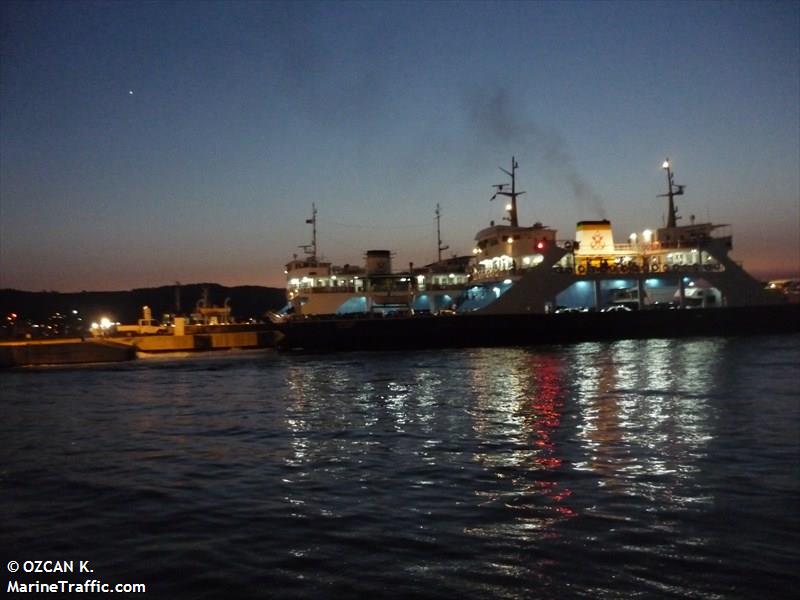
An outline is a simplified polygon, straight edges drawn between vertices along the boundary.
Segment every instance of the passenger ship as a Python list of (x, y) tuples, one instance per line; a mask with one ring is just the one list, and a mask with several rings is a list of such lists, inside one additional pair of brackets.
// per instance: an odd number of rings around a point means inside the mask
[(318, 257), (317, 240), (317, 208), (312, 203), (312, 217), (305, 222), (312, 225), (312, 243), (300, 247), (306, 255), (300, 259), (296, 256), (286, 265), (285, 272), (287, 280), (287, 304), (280, 313), (280, 317), (333, 315), (342, 316), (372, 315), (389, 316), (413, 314), (436, 314), (452, 311), (468, 282), (467, 267), (470, 256), (442, 258), (441, 253), (448, 248), (442, 245), (439, 224), (440, 211), (437, 204), (438, 261), (416, 269), (411, 263), (406, 271), (392, 271), (392, 256), (389, 250), (367, 250), (364, 265), (335, 265)]
[(616, 243), (610, 220), (579, 221), (574, 240), (559, 240), (556, 231), (537, 223), (530, 227), (519, 227), (517, 217), (517, 197), (523, 193), (516, 191), (516, 161), (512, 159), (512, 171), (505, 171), (511, 178), (510, 190), (502, 184), (498, 193), (509, 197), (507, 225), (492, 225), (477, 234), (471, 280), (458, 312), (478, 312), (492, 314), (543, 313), (570, 310), (596, 311), (617, 309), (678, 308), (758, 305), (780, 303), (780, 296), (767, 290), (728, 255), (733, 245), (729, 226), (694, 222), (693, 216), (689, 225), (678, 225), (679, 216), (674, 197), (683, 195), (685, 186), (676, 184), (669, 158), (662, 165), (667, 177), (667, 192), (658, 196), (668, 199), (667, 224), (663, 227), (631, 234), (624, 243)]
[(506, 224), (491, 224), (477, 233), (472, 256), (441, 260), (441, 236), (439, 234), (439, 260), (422, 268), (393, 272), (389, 250), (368, 250), (364, 266), (336, 266), (317, 257), (316, 234), (316, 207), (312, 205), (312, 243), (303, 247), (306, 257), (295, 258), (286, 265), (288, 303), (282, 312), (284, 319), (291, 315), (442, 314), (460, 313), (509, 314), (762, 305), (780, 303), (784, 298), (766, 289), (728, 256), (733, 241), (728, 226), (693, 222), (680, 226), (675, 197), (684, 194), (684, 186), (675, 184), (672, 168), (668, 158), (662, 165), (667, 177), (667, 193), (659, 195), (669, 200), (666, 226), (630, 235), (623, 244), (616, 241), (609, 220), (580, 221), (574, 239), (560, 240), (556, 230), (537, 222), (530, 226), (520, 226), (517, 214), (518, 197), (526, 192), (517, 190), (516, 179), (518, 164), (512, 156), (511, 170), (500, 169), (510, 177), (510, 183), (496, 184), (494, 197), (508, 198)]

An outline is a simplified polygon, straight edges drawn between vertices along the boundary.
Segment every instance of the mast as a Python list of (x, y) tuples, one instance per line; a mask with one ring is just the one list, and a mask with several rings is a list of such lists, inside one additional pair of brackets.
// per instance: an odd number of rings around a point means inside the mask
[(674, 183), (674, 174), (671, 169), (672, 168), (668, 157), (662, 164), (662, 168), (666, 170), (667, 175), (668, 189), (667, 194), (662, 194), (657, 197), (668, 197), (668, 207), (667, 228), (675, 228), (677, 225), (677, 220), (681, 218), (677, 214), (678, 209), (674, 202), (674, 196), (683, 195), (685, 185), (678, 185)]
[(505, 207), (510, 215), (506, 218), (510, 223), (512, 227), (518, 227), (517, 197), (527, 192), (524, 191), (516, 192), (515, 175), (516, 170), (519, 166), (514, 157), (512, 155), (512, 160), (511, 171), (508, 171), (501, 167), (499, 169), (511, 177), (511, 192), (505, 189), (508, 184), (498, 184), (493, 186), (498, 190), (491, 199), (492, 200), (500, 195), (510, 198), (510, 203)]
[(305, 253), (309, 257), (312, 262), (316, 262), (317, 258), (317, 235), (316, 222), (317, 210), (314, 202), (312, 205), (312, 219), (306, 219), (306, 224), (312, 224), (312, 244), (298, 246), (303, 249)]
[(437, 262), (442, 262), (442, 251), (449, 249), (449, 245), (442, 246), (440, 226), (440, 219), (441, 215), (440, 206), (437, 202), (435, 214), (436, 215), (437, 231), (437, 254), (438, 258)]

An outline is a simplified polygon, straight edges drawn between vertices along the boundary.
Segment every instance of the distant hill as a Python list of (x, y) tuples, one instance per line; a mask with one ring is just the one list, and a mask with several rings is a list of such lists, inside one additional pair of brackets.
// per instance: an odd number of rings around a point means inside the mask
[(176, 285), (151, 288), (145, 288), (126, 291), (65, 293), (41, 291), (34, 292), (5, 289), (0, 290), (0, 317), (4, 318), (11, 313), (16, 313), (21, 321), (43, 322), (55, 313), (69, 314), (76, 309), (85, 320), (94, 320), (104, 315), (123, 323), (135, 323), (141, 316), (142, 306), (150, 306), (154, 318), (160, 319), (163, 314), (174, 313), (190, 315), (207, 289), (209, 305), (222, 306), (229, 297), (233, 317), (240, 322), (252, 318), (261, 319), (265, 312), (281, 308), (286, 302), (284, 289), (255, 286), (227, 287), (211, 283)]

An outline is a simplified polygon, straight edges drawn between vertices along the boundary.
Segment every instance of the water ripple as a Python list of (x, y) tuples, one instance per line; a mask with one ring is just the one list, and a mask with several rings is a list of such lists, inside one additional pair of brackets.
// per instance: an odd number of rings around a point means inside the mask
[(104, 580), (146, 582), (149, 596), (169, 598), (261, 597), (290, 598), (389, 596), (526, 598), (597, 597), (717, 598), (788, 595), (796, 589), (800, 523), (800, 412), (796, 383), (800, 376), (800, 339), (796, 335), (749, 339), (641, 340), (528, 349), (490, 349), (321, 356), (252, 355), (152, 361), (127, 365), (4, 373), (0, 425), (3, 440), (0, 482), (6, 524), (0, 541), (13, 557), (91, 560)]

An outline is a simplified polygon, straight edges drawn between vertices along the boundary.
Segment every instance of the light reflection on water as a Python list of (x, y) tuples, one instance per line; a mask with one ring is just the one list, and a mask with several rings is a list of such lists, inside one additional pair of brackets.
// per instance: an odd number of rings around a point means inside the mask
[[(796, 337), (760, 339), (637, 340), (535, 349), (482, 349), (416, 353), (349, 354), (326, 357), (268, 355), (239, 361), (167, 361), (155, 365), (6, 374), (0, 431), (7, 441), (1, 476), (13, 542), (31, 552), (49, 550), (39, 531), (53, 531), (65, 547), (81, 554), (79, 531), (106, 531), (96, 542), (103, 555), (141, 557), (144, 548), (163, 547), (163, 562), (187, 574), (169, 587), (171, 596), (214, 597), (219, 587), (191, 584), (207, 560), (234, 559), (226, 584), (235, 576), (242, 586), (268, 579), (273, 597), (381, 594), (382, 590), (445, 597), (460, 594), (509, 597), (581, 595), (615, 597), (637, 593), (707, 598), (753, 593), (759, 579), (769, 577), (773, 591), (789, 589), (797, 559), (798, 519), (790, 508), (799, 499), (797, 375), (800, 351)], [(105, 568), (126, 581), (125, 564), (110, 561)], [(186, 544), (202, 546), (205, 558), (185, 557)], [(63, 497), (57, 511), (43, 498)]]

